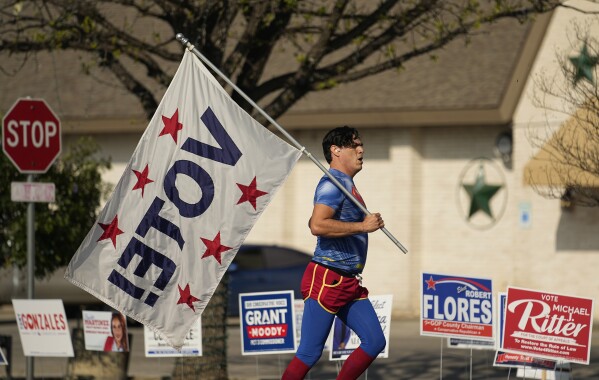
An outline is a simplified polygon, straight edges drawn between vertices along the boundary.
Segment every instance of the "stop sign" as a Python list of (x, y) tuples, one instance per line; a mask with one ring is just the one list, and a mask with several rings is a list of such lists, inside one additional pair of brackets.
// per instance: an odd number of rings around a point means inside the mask
[(61, 144), (60, 121), (43, 99), (18, 99), (4, 117), (2, 127), (2, 146), (5, 153), (21, 173), (45, 173), (61, 152)]

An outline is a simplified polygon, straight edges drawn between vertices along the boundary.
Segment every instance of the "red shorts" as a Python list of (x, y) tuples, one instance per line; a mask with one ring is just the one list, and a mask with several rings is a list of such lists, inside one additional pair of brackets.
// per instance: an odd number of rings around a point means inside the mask
[(359, 280), (355, 277), (347, 277), (314, 262), (310, 262), (304, 274), (301, 285), (301, 290), (304, 300), (311, 298), (317, 301), (327, 311), (334, 314), (338, 312), (340, 308), (353, 301), (368, 298), (368, 290), (360, 285)]

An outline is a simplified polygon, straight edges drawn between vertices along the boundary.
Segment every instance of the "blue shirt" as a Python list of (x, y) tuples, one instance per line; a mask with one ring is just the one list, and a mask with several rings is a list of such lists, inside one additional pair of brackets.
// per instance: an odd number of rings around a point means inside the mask
[[(368, 243), (368, 233), (358, 233), (353, 235), (342, 237), (330, 238), (318, 236), (317, 243), (313, 260), (328, 266), (353, 274), (361, 273), (364, 267), (367, 255)], [(343, 193), (325, 174), (320, 180), (315, 191), (314, 204), (323, 204), (335, 210), (334, 219), (346, 222), (360, 222), (364, 220), (365, 214), (349, 199)], [(363, 201), (357, 190), (351, 177), (335, 169), (330, 169), (329, 172), (344, 186), (346, 190), (357, 198), (363, 205)]]

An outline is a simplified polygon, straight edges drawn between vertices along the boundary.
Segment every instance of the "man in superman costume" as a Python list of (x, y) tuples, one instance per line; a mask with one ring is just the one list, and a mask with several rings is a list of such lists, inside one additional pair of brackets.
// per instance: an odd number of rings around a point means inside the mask
[[(303, 379), (310, 369), (319, 360), (334, 319), (336, 315), (359, 336), (361, 344), (347, 359), (341, 369), (337, 379), (357, 379), (370, 365), (387, 344), (376, 314), (368, 298), (368, 290), (361, 286), (361, 276), (367, 256), (368, 234), (385, 226), (379, 213), (365, 215), (325, 174), (318, 184), (315, 192), (313, 212), (309, 222), (310, 231), (318, 238), (315, 253), (303, 276), (301, 290), (305, 301), (300, 344), (295, 356), (282, 376), (283, 380)], [(362, 169), (364, 152), (363, 144), (356, 129), (345, 126), (330, 130), (323, 140), (323, 152), (330, 167), (329, 171), (359, 202), (364, 203), (353, 182), (353, 177)]]

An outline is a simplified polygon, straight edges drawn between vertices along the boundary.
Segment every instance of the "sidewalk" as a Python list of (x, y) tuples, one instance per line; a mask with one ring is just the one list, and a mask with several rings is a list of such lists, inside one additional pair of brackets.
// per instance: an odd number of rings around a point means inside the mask
[[(419, 380), (442, 379), (446, 380), (459, 379), (482, 379), (487, 380), (516, 379), (516, 371), (492, 366), (495, 352), (486, 350), (468, 350), (448, 348), (445, 339), (420, 336), (418, 319), (394, 319), (391, 323), (391, 333), (389, 343), (389, 358), (377, 359), (361, 379), (366, 380), (393, 380), (400, 379)], [(293, 356), (292, 354), (276, 355), (241, 355), (239, 323), (237, 319), (229, 319), (227, 350), (229, 380), (254, 380), (279, 379), (286, 366)], [(171, 376), (175, 361), (175, 358), (145, 358), (144, 353), (143, 327), (130, 327), (129, 332), (133, 335), (129, 368), (129, 377), (133, 380), (164, 380)], [(13, 314), (4, 308), (0, 308), (0, 335), (12, 335), (12, 378), (25, 378), (26, 364)], [(35, 358), (34, 363), (36, 378), (63, 378), (66, 373), (67, 358)], [(599, 331), (594, 331), (591, 353), (591, 363), (589, 366), (573, 364), (572, 379), (599, 379)], [(325, 351), (322, 358), (311, 371), (306, 379), (335, 379), (341, 361), (328, 361), (328, 352)], [(6, 378), (5, 366), (0, 366), (0, 377)], [(71, 328), (77, 324), (71, 320)], [(472, 360), (472, 376), (470, 377), (471, 365)]]

